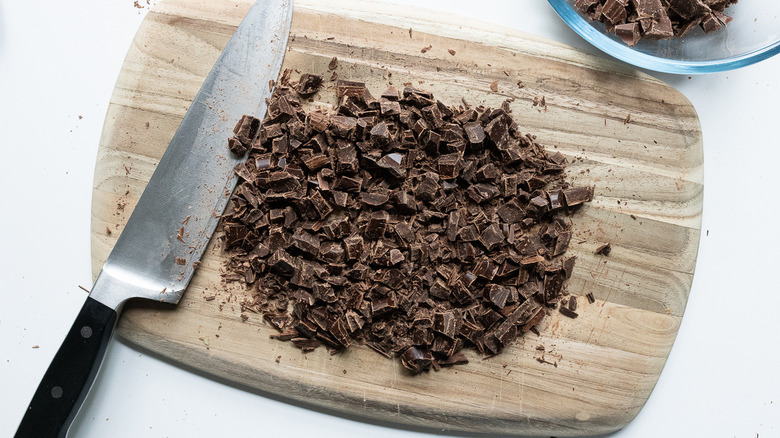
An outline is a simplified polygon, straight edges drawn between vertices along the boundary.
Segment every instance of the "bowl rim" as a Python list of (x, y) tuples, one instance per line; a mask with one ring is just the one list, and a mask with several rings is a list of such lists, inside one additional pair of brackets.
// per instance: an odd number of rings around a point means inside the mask
[(635, 66), (659, 72), (677, 74), (705, 74), (731, 70), (754, 64), (780, 53), (780, 40), (757, 50), (736, 56), (712, 61), (683, 61), (666, 59), (638, 52), (607, 37), (579, 15), (565, 0), (548, 0), (549, 4), (566, 24), (584, 39), (600, 50), (618, 59)]

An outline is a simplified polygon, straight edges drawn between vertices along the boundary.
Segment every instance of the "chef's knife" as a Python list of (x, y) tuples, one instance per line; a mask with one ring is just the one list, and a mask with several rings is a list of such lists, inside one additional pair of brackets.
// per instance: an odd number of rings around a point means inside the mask
[(194, 263), (200, 259), (235, 186), (234, 166), (246, 158), (233, 155), (227, 148), (227, 142), (237, 121), (245, 114), (263, 116), (266, 111), (266, 99), (270, 97), (269, 82), (278, 78), (287, 44), (292, 14), (292, 0), (259, 0), (250, 10), (228, 43), (201, 87), (164, 154), (95, 283), (90, 294), (38, 387), (16, 433), (17, 438), (64, 437), (97, 373), (123, 303), (130, 298), (144, 298), (177, 305), (194, 273)]

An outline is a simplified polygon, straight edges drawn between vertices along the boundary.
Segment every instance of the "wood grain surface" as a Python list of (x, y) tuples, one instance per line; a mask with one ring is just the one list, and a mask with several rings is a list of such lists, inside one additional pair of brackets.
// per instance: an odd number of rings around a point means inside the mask
[[(567, 290), (579, 296), (592, 292), (598, 300), (593, 305), (580, 298), (580, 317), (570, 320), (554, 310), (538, 327), (542, 335), (527, 334), (495, 358), (484, 360), (469, 352), (470, 364), (413, 377), (405, 373), (398, 360), (387, 360), (363, 346), (332, 356), (323, 348), (305, 355), (288, 343), (268, 339), (274, 330), (253, 313), (242, 322), (240, 301), (250, 293), (221, 282), (220, 272), (224, 260), (218, 238), (212, 239), (201, 266), (178, 307), (128, 302), (118, 328), (121, 336), (164, 357), (256, 391), (354, 418), (450, 431), (559, 436), (602, 433), (622, 428), (635, 417), (650, 395), (674, 342), (690, 290), (700, 235), (702, 200), (702, 146), (699, 122), (692, 106), (680, 93), (652, 77), (556, 43), (508, 29), (476, 24), (471, 20), (359, 1), (296, 1), (290, 42), (283, 67), (331, 76), (326, 67), (333, 56), (338, 57), (338, 78), (365, 81), (376, 96), (391, 83), (400, 89), (406, 81), (430, 91), (447, 104), (459, 105), (463, 96), (469, 103), (497, 106), (510, 97), (513, 114), (523, 131), (538, 135), (538, 141), (565, 154), (572, 164), (566, 170), (572, 182), (596, 186), (596, 199), (572, 216), (574, 235), (570, 252), (579, 258)], [(157, 4), (147, 15), (127, 55), (108, 109), (95, 172), (92, 214), (92, 267), (97, 275), (201, 83), (252, 2), (169, 0)], [(335, 104), (334, 82), (327, 82), (316, 101)], [(595, 247), (609, 241), (614, 249), (608, 257), (593, 254)], [(498, 81), (498, 92), (489, 91), (492, 81)], [(533, 105), (543, 97), (547, 106)]]

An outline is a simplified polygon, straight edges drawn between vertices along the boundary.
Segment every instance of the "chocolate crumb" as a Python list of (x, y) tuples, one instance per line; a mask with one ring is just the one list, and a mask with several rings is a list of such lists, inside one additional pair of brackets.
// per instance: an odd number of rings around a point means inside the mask
[(424, 47), (421, 49), (421, 53), (425, 53), (429, 51), (432, 47), (432, 45), (427, 45), (429, 46)]
[(595, 251), (596, 254), (600, 254), (608, 257), (611, 252), (611, 245), (610, 243), (606, 243), (604, 244), (599, 246)]
[(490, 83), (490, 90), (493, 92), (498, 92), (498, 81), (494, 81)]
[(331, 60), (328, 65), (328, 70), (335, 70), (338, 66), (338, 61), (337, 57), (334, 56)]
[(452, 49), (448, 49), (449, 54), (453, 56), (456, 54), (456, 51)]
[(586, 294), (586, 297), (589, 303), (595, 303), (595, 297), (592, 292), (590, 292)]

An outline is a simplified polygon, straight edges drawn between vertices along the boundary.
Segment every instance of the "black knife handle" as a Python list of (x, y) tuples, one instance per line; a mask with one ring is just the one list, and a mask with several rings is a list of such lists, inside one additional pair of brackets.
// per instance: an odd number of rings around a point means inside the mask
[(65, 437), (68, 428), (85, 398), (100, 366), (117, 319), (117, 312), (92, 298), (88, 297), (66, 337), (42, 379), (16, 433), (15, 438), (36, 438)]

